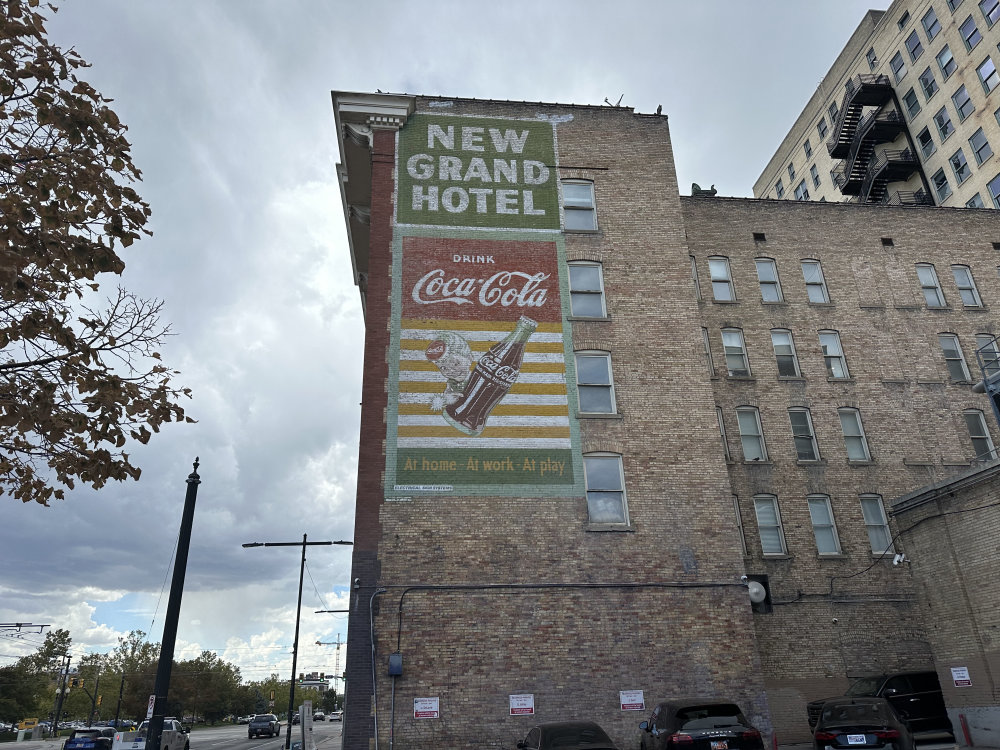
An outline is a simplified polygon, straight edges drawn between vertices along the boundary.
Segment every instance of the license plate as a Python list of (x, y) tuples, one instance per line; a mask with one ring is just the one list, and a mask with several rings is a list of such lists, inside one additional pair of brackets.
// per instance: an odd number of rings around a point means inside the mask
[(728, 740), (717, 740), (715, 741), (711, 741), (710, 746), (710, 750), (728, 750)]
[(860, 745), (867, 744), (866, 735), (862, 734), (848, 734), (847, 737), (849, 745)]

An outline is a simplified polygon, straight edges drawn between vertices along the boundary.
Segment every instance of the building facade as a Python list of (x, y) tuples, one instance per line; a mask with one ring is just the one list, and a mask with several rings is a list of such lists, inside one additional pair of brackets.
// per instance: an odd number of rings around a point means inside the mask
[(754, 195), (761, 198), (983, 208), (1000, 208), (1000, 163), (993, 152), (1000, 149), (1000, 47), (1000, 3), (995, 0), (895, 0), (887, 11), (869, 10), (754, 185)]
[[(345, 748), (397, 741), (406, 746), (512, 746), (536, 721), (594, 718), (625, 748), (638, 747), (638, 726), (658, 700), (693, 695), (736, 700), (768, 739), (808, 739), (805, 702), (842, 691), (852, 676), (934, 665), (911, 568), (892, 564), (899, 543), (886, 501), (993, 455), (996, 432), (985, 397), (971, 392), (977, 344), (996, 333), (990, 303), (1000, 298), (995, 213), (679, 196), (666, 117), (617, 108), (337, 92), (332, 96), (342, 160), (338, 168), (355, 274), (367, 318), (346, 688)], [(752, 604), (747, 584), (767, 595)]]

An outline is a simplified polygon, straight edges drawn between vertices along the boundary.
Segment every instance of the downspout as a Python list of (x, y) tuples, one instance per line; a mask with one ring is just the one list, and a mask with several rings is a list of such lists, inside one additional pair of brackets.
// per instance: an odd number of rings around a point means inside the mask
[(377, 588), (371, 597), (369, 606), (370, 624), (371, 653), (372, 663), (372, 701), (374, 724), (375, 750), (378, 750), (378, 731), (377, 708), (376, 673), (376, 645), (374, 629), (373, 604), (376, 597), (381, 594), (386, 592), (386, 588)]

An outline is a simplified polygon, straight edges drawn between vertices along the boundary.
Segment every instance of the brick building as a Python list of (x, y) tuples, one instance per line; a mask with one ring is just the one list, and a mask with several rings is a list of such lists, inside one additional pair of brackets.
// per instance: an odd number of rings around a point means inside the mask
[[(892, 565), (894, 529), (883, 502), (992, 454), (994, 426), (969, 386), (977, 342), (995, 331), (988, 304), (1000, 296), (995, 254), (1000, 232), (991, 212), (679, 196), (666, 117), (617, 108), (337, 92), (332, 95), (342, 159), (339, 168), (354, 271), (367, 317), (351, 614), (348, 640), (345, 748), (398, 739), (406, 746), (511, 746), (536, 721), (595, 718), (623, 748), (638, 747), (638, 724), (658, 700), (691, 694), (735, 699), (764, 733), (789, 741), (808, 738), (804, 703), (842, 690), (852, 676), (934, 663), (910, 567)], [(744, 575), (762, 584), (769, 598), (751, 607)]]
[(895, 0), (886, 11), (869, 10), (783, 139), (754, 186), (753, 195), (765, 198), (933, 205), (955, 207), (1000, 208), (1000, 164), (994, 153), (1000, 146), (1000, 0)]

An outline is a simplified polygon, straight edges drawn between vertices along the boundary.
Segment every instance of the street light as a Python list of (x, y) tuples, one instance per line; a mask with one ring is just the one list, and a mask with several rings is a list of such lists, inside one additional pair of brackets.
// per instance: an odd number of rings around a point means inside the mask
[(286, 729), (285, 749), (290, 750), (291, 742), (291, 716), (294, 704), (295, 681), (297, 665), (297, 655), (304, 570), (307, 546), (353, 545), (353, 541), (331, 541), (307, 542), (307, 535), (303, 534), (302, 542), (255, 542), (242, 544), (243, 548), (262, 547), (279, 547), (302, 546), (301, 558), (295, 631), (293, 646), (293, 658), (288, 710), (288, 723)]

